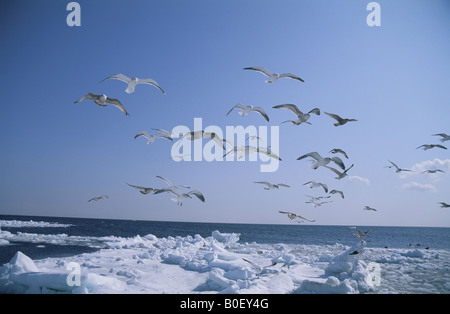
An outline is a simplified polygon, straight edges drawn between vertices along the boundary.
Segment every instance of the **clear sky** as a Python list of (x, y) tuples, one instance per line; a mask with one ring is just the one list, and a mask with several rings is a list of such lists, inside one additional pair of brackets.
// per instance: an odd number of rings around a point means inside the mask
[[(421, 144), (440, 144), (436, 133), (450, 133), (450, 3), (446, 0), (416, 0), (378, 1), (381, 8), (381, 26), (369, 27), (366, 22), (368, 0), (289, 1), (233, 0), (158, 1), (118, 0), (78, 1), (81, 8), (81, 27), (68, 27), (66, 1), (5, 0), (0, 2), (0, 74), (1, 97), (0, 138), (2, 145), (0, 157), (0, 214), (211, 222), (292, 223), (279, 210), (295, 212), (320, 224), (450, 226), (450, 208), (440, 208), (439, 202), (450, 203), (450, 142), (443, 143), (449, 150), (435, 148), (425, 151), (416, 148)], [(274, 173), (260, 173), (260, 162), (174, 162), (170, 156), (172, 143), (160, 139), (148, 146), (143, 138), (133, 139), (139, 131), (160, 128), (170, 130), (179, 124), (194, 129), (194, 118), (202, 118), (203, 126), (216, 125), (225, 130), (226, 126), (279, 126), (281, 163)], [(169, 194), (143, 195), (125, 183), (159, 188), (166, 186), (156, 175), (200, 190), (206, 198), (205, 204), (195, 198), (178, 207)], [(313, 171), (308, 160), (296, 160), (299, 156), (314, 151), (328, 157), (332, 148), (342, 148), (349, 156), (345, 166), (355, 165), (344, 180), (334, 180), (335, 174), (323, 167)], [(308, 199), (305, 194), (319, 196), (325, 193), (302, 185), (311, 180), (322, 182), (345, 193), (345, 199), (333, 195), (333, 202), (317, 208), (305, 203)], [(295, 117), (288, 111), (272, 109), (276, 104), (295, 103), (304, 113), (315, 107), (321, 108), (322, 115), (310, 117), (311, 125), (280, 124)], [(165, 91), (166, 96), (151, 86), (138, 86), (133, 94), (125, 93), (126, 84), (117, 80), (99, 81), (116, 73), (156, 80)], [(118, 98), (130, 114), (129, 118), (112, 106), (99, 107), (91, 101), (73, 102), (89, 92)], [(278, 73), (292, 72), (303, 78), (305, 83), (286, 78), (267, 85), (262, 74), (242, 69), (250, 66), (261, 66)], [(225, 115), (237, 103), (264, 107), (270, 118), (270, 123), (254, 112), (243, 118), (235, 112)], [(323, 111), (359, 120), (339, 127)], [(266, 191), (254, 181), (290, 184), (291, 188)], [(398, 174), (386, 167), (389, 160), (416, 172)], [(438, 167), (446, 172), (430, 175), (419, 172)], [(91, 197), (108, 194), (110, 199), (87, 203)], [(366, 205), (376, 208), (377, 212), (361, 210)]]

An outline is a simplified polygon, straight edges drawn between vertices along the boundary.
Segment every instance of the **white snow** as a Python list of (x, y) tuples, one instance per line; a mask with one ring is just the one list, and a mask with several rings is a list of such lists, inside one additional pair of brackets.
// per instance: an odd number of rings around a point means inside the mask
[(63, 228), (73, 226), (69, 224), (53, 223), (41, 221), (36, 221), (30, 220), (26, 221), (16, 220), (0, 220), (0, 228), (3, 227), (12, 227), (16, 228), (31, 227), (50, 228), (48, 227), (65, 227)]
[[(151, 234), (127, 238), (115, 237), (72, 237), (65, 235), (13, 234), (0, 230), (0, 236), (7, 241), (20, 240), (34, 243), (51, 242), (60, 244), (82, 243), (99, 247), (99, 251), (62, 258), (48, 258), (34, 261), (19, 252), (6, 264), (0, 267), (0, 293), (230, 293), (234, 294), (283, 293), (450, 293), (450, 251), (444, 250), (368, 248), (365, 243), (358, 241), (351, 247), (340, 244), (330, 245), (274, 244), (239, 243), (239, 234), (214, 232), (206, 238), (199, 235), (159, 238)], [(79, 285), (69, 285), (67, 280), (76, 275), (79, 279)], [(80, 272), (74, 274), (73, 265), (78, 265)]]

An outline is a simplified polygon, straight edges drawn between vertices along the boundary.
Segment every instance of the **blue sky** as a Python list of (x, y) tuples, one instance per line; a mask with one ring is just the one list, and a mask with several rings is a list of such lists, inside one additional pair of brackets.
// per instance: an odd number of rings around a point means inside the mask
[[(81, 27), (69, 27), (66, 23), (68, 1), (8, 1), (0, 3), (0, 84), (2, 92), (2, 114), (0, 118), (0, 139), (3, 144), (0, 159), (0, 214), (10, 214), (182, 221), (265, 223), (290, 223), (278, 210), (296, 212), (321, 224), (450, 226), (450, 211), (439, 207), (438, 202), (450, 202), (450, 152), (437, 148), (426, 151), (415, 149), (421, 144), (440, 143), (434, 133), (449, 133), (450, 65), (450, 6), (447, 1), (378, 1), (381, 7), (381, 27), (369, 27), (366, 23), (368, 0), (339, 1), (205, 1), (78, 1), (81, 7)], [(203, 118), (203, 126), (280, 126), (280, 167), (275, 173), (260, 173), (258, 162), (175, 162), (170, 159), (171, 142), (161, 140), (147, 146), (143, 139), (132, 139), (137, 132), (154, 128), (171, 129), (179, 124), (193, 128), (194, 118)], [(326, 156), (332, 148), (343, 148), (349, 155), (346, 165), (356, 164), (347, 178), (339, 182), (329, 169), (312, 170), (307, 160), (296, 161), (299, 156), (314, 150)], [(167, 177), (175, 183), (188, 185), (203, 192), (207, 201), (188, 200), (180, 208), (167, 195), (142, 195), (125, 183), (154, 187), (165, 186), (155, 175)], [(345, 191), (345, 200), (333, 196), (333, 202), (317, 208), (305, 203), (308, 195), (324, 195), (302, 184), (311, 180), (325, 182), (330, 188)], [(312, 125), (279, 124), (294, 117), (290, 112), (271, 108), (282, 103), (294, 103), (304, 112), (318, 106), (323, 114), (311, 118)], [(116, 73), (157, 80), (167, 95), (150, 86), (138, 86), (133, 94), (125, 93), (125, 83), (113, 80), (97, 82)], [(120, 100), (131, 114), (128, 118), (114, 107), (99, 107), (89, 101), (72, 103), (89, 92), (107, 95)], [(275, 72), (293, 72), (304, 78), (305, 84), (285, 78), (268, 85), (260, 73), (241, 70), (249, 66), (263, 66)], [(421, 169), (440, 160), (446, 173), (436, 175), (416, 174), (400, 175), (385, 167), (390, 159), (403, 168)], [(263, 107), (271, 119), (269, 123), (255, 113), (242, 118), (235, 112), (226, 117), (228, 110), (238, 103)], [(359, 120), (336, 129), (324, 111)], [(277, 191), (266, 191), (253, 181), (284, 182), (293, 187)], [(111, 198), (95, 203), (86, 200), (103, 193)], [(365, 205), (377, 208), (378, 212), (362, 211)]]

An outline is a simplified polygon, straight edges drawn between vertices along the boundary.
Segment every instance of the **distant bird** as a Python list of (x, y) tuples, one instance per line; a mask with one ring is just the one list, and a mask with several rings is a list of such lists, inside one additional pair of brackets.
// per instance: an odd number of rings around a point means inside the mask
[(267, 187), (264, 188), (264, 190), (268, 190), (279, 189), (280, 185), (282, 187), (289, 187), (291, 186), (282, 183), (274, 184), (272, 184), (266, 181), (263, 181), (259, 182), (255, 182), (253, 183), (261, 184), (265, 184)]
[(332, 161), (336, 164), (342, 169), (345, 170), (345, 166), (342, 160), (338, 157), (333, 157), (331, 158), (327, 157), (325, 158), (316, 152), (311, 152), (309, 153), (301, 156), (296, 160), (301, 160), (307, 157), (310, 157), (317, 161), (313, 164), (313, 169), (316, 169), (321, 166), (325, 166), (326, 165)]
[(125, 91), (128, 93), (133, 93), (137, 84), (145, 84), (152, 85), (159, 89), (163, 94), (165, 94), (164, 90), (159, 86), (157, 82), (152, 79), (140, 79), (136, 77), (134, 77), (130, 78), (124, 75), (119, 73), (111, 76), (99, 82), (100, 83), (106, 80), (110, 79), (114, 79), (119, 80), (128, 84), (128, 85)]
[(448, 149), (444, 146), (439, 144), (424, 144), (418, 147), (417, 148), (417, 149), (422, 148), (424, 151), (427, 150), (437, 147), (437, 148), (446, 149)]
[(155, 176), (158, 178), (164, 181), (169, 186), (167, 187), (183, 188), (190, 189), (190, 187), (185, 185), (180, 185), (176, 186), (168, 179), (164, 177), (160, 176)]
[(448, 204), (444, 202), (439, 202), (437, 203), (441, 204), (441, 208), (449, 208), (450, 206), (450, 204)]
[(87, 99), (89, 100), (93, 100), (97, 105), (105, 107), (108, 103), (116, 107), (124, 113), (126, 114), (124, 115), (129, 115), (129, 114), (121, 103), (118, 99), (110, 98), (103, 94), (102, 95), (98, 95), (91, 93), (89, 93), (84, 96), (78, 100), (73, 103), (78, 103), (82, 101)]
[(368, 235), (369, 233), (375, 231), (373, 230), (369, 230), (363, 233), (361, 231), (357, 230), (349, 230), (355, 234), (355, 236), (363, 241)]
[(344, 193), (342, 191), (333, 189), (333, 190), (330, 191), (330, 194), (335, 194), (337, 193), (341, 195), (342, 199), (344, 199)]
[(269, 122), (269, 118), (265, 111), (260, 107), (255, 107), (251, 105), (247, 106), (241, 104), (237, 104), (228, 111), (227, 116), (234, 110), (232, 109), (240, 109), (243, 111), (238, 112), (239, 115), (244, 116), (248, 115), (251, 111), (256, 112), (260, 114), (265, 120)]
[(182, 206), (184, 200), (189, 198), (192, 199), (191, 195), (195, 195), (197, 198), (203, 202), (205, 202), (205, 199), (203, 195), (200, 191), (196, 190), (189, 191), (188, 193), (183, 193), (175, 186), (171, 186), (167, 188), (159, 189), (153, 193), (158, 194), (166, 192), (170, 192), (177, 197), (170, 199), (173, 201), (177, 202), (177, 205)]
[(149, 135), (146, 131), (142, 131), (135, 135), (134, 139), (135, 139), (142, 136), (146, 138), (148, 140), (147, 143), (147, 144), (151, 144), (158, 138), (163, 138), (173, 142), (173, 139), (165, 134), (151, 135)]
[(225, 146), (224, 142), (228, 142), (227, 141), (220, 138), (216, 133), (212, 132), (205, 132), (204, 130), (200, 131), (195, 131), (187, 132), (178, 143), (178, 146), (184, 138), (192, 141), (204, 138), (208, 138), (211, 139), (217, 143), (224, 150), (226, 150), (226, 146)]
[(262, 153), (272, 158), (282, 161), (282, 159), (268, 148), (263, 147), (243, 146), (235, 146), (235, 147), (227, 152), (223, 157), (227, 156), (228, 154), (232, 155), (236, 154), (238, 156), (238, 160), (249, 154), (257, 152), (258, 153)]
[(158, 190), (159, 189), (154, 189), (154, 188), (138, 186), (132, 185), (128, 183), (127, 183), (129, 186), (137, 189), (141, 191), (139, 192), (145, 195), (148, 194), (149, 194), (153, 192)]
[(301, 220), (303, 220), (311, 222), (315, 222), (315, 220), (310, 220), (303, 217), (297, 214), (290, 212), (283, 211), (279, 211), (279, 213), (283, 214), (287, 214), (288, 218), (292, 220), (296, 219), (297, 218)]
[(103, 196), (98, 196), (93, 198), (87, 201), (89, 202), (93, 201), (97, 201), (102, 200), (106, 198), (110, 198), (109, 197), (108, 195), (101, 195)]
[(286, 109), (292, 112), (297, 116), (297, 120), (288, 120), (281, 123), (291, 122), (295, 125), (299, 125), (302, 123), (312, 124), (307, 120), (309, 119), (311, 114), (313, 113), (317, 115), (320, 115), (320, 110), (319, 108), (315, 108), (311, 110), (307, 113), (305, 114), (299, 110), (297, 106), (293, 104), (281, 104), (283, 105), (278, 105), (273, 107), (273, 108), (278, 109)]
[(448, 135), (444, 133), (440, 133), (436, 134), (433, 134), (433, 136), (439, 136), (441, 137), (440, 141), (442, 142), (449, 141), (450, 139), (450, 135)]
[(310, 184), (310, 188), (314, 188), (321, 187), (324, 189), (325, 193), (328, 193), (328, 189), (327, 185), (319, 182), (313, 181), (309, 181), (303, 184), (304, 185)]
[(426, 170), (420, 173), (425, 173), (434, 174), (438, 172), (445, 173), (443, 170), (439, 169), (434, 169), (430, 170)]
[(326, 168), (332, 171), (336, 174), (338, 175), (338, 177), (334, 177), (339, 180), (342, 179), (347, 176), (347, 171), (348, 171), (355, 165), (353, 164), (343, 172), (339, 172), (339, 171), (333, 168), (328, 166), (323, 166)]
[(307, 203), (313, 204), (314, 207), (319, 207), (326, 203), (330, 203), (334, 201), (322, 201), (318, 202), (320, 201), (311, 200), (311, 201), (304, 202)]
[(368, 206), (366, 206), (362, 209), (370, 211), (378, 211), (374, 208), (372, 208)]
[(330, 114), (332, 113), (323, 112), (326, 114), (337, 121), (337, 123), (334, 123), (334, 126), (339, 126), (344, 125), (348, 122), (357, 121), (359, 120), (353, 119), (341, 118), (341, 117), (335, 114)]
[(396, 173), (399, 173), (403, 171), (405, 172), (409, 172), (412, 170), (407, 169), (403, 169), (398, 167), (396, 164), (389, 160), (388, 161), (393, 165), (391, 166), (386, 166), (385, 169), (386, 167), (389, 168), (395, 167), (396, 169)]
[(348, 156), (343, 150), (335, 148), (336, 149), (333, 149), (329, 152), (334, 154), (338, 153), (343, 154), (346, 159), (350, 158)]
[(315, 197), (317, 196), (304, 195), (310, 198), (310, 201), (320, 201), (320, 200), (325, 198), (329, 198), (332, 196), (323, 196)]
[(255, 275), (259, 276), (264, 270), (266, 268), (275, 266), (278, 263), (274, 262), (270, 265), (261, 267), (250, 261), (244, 258), (241, 258), (246, 262), (248, 263), (256, 270), (257, 274)]
[(274, 82), (280, 78), (291, 78), (303, 82), (305, 81), (296, 75), (291, 73), (279, 74), (270, 72), (270, 71), (263, 67), (247, 67), (243, 69), (246, 70), (251, 70), (259, 72), (263, 74), (269, 78), (264, 82), (268, 83), (272, 83)]

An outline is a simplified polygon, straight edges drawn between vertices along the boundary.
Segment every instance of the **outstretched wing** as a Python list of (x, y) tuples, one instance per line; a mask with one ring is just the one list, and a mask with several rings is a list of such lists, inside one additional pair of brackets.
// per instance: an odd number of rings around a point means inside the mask
[(267, 122), (269, 122), (269, 118), (265, 111), (264, 112), (263, 108), (259, 107), (255, 107), (251, 110), (257, 112), (262, 115)]
[(155, 176), (158, 178), (164, 181), (168, 184), (169, 187), (173, 187), (174, 186), (171, 182), (171, 181), (166, 178), (165, 178), (161, 176)]
[(323, 112), (340, 123), (342, 121), (344, 120), (339, 116), (338, 115), (325, 112)]
[(101, 96), (91, 93), (89, 93), (87, 94), (78, 100), (73, 103), (78, 103), (86, 99), (91, 100), (96, 100)]
[(282, 78), (285, 77), (294, 79), (298, 80), (302, 82), (303, 82), (305, 81), (298, 76), (294, 74), (290, 73), (283, 73), (285, 74), (282, 74), (278, 77)]
[(159, 89), (163, 94), (166, 94), (164, 90), (159, 86), (157, 82), (152, 79), (148, 78), (150, 79), (140, 79), (138, 80), (138, 84), (145, 84), (152, 85)]
[(111, 98), (107, 97), (106, 102), (116, 107), (124, 113), (129, 116), (129, 114), (124, 107), (120, 102), (118, 99)]
[(303, 114), (298, 108), (296, 105), (292, 104), (283, 104), (281, 105), (273, 106), (273, 108), (278, 109), (286, 109), (292, 112), (299, 117), (300, 116), (304, 115)]
[(245, 68), (243, 69), (246, 70), (251, 70), (259, 72), (267, 76), (268, 77), (272, 76), (274, 74), (265, 68), (263, 67), (247, 67)]
[(318, 160), (322, 159), (322, 156), (316, 152), (311, 152), (309, 153), (299, 157), (298, 159), (297, 157), (297, 160), (301, 160), (307, 157), (310, 157), (316, 160), (316, 161), (320, 161)]
[(189, 195), (194, 195), (203, 202), (205, 202), (205, 199), (203, 195), (200, 191), (196, 190), (194, 190), (187, 193)]
[(115, 74), (111, 76), (106, 78), (103, 80), (98, 83), (100, 83), (106, 80), (111, 79), (115, 79), (119, 80), (128, 84), (131, 80), (130, 78), (120, 73), (119, 74)]
[(342, 160), (338, 157), (333, 157), (330, 159), (342, 169), (345, 170), (345, 166)]
[(235, 109), (235, 108), (244, 110), (248, 108), (247, 107), (241, 104), (238, 104), (236, 105), (230, 109), (228, 113), (226, 115), (228, 116), (230, 114), (233, 109)]

